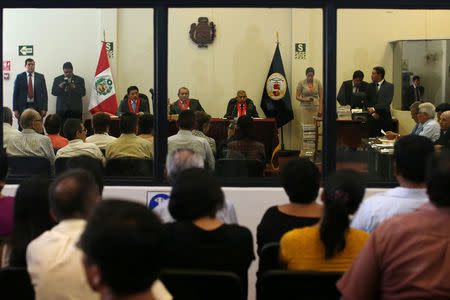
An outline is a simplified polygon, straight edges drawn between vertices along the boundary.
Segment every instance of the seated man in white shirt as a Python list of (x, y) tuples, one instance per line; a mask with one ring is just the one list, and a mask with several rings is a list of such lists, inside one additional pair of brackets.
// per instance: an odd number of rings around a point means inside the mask
[(440, 126), (435, 119), (435, 107), (431, 102), (426, 102), (419, 105), (419, 112), (417, 115), (418, 121), (422, 124), (423, 128), (419, 135), (427, 137), (433, 142), (437, 141), (440, 136)]
[(396, 178), (400, 186), (383, 193), (376, 194), (363, 201), (355, 215), (350, 226), (371, 233), (372, 233), (379, 224), (385, 220), (395, 215), (412, 212), (418, 207), (427, 202), (428, 198), (426, 190), (426, 166), (428, 157), (434, 152), (433, 144), (430, 139), (416, 135), (408, 135), (400, 139), (396, 142), (394, 147), (395, 173)]
[(114, 137), (109, 135), (110, 123), (111, 118), (107, 113), (101, 112), (97, 112), (99, 113), (94, 114), (92, 118), (92, 122), (94, 134), (86, 138), (86, 142), (95, 144), (101, 149), (106, 149), (107, 144), (117, 139)]
[[(198, 154), (189, 149), (178, 149), (168, 154), (166, 164), (167, 177), (170, 183), (173, 183), (177, 175), (184, 170), (192, 168), (204, 168), (204, 159)], [(223, 208), (217, 211), (216, 218), (223, 222), (229, 224), (238, 224), (238, 222), (234, 206), (229, 200), (225, 200)], [(160, 218), (164, 223), (175, 222), (175, 219), (170, 214), (168, 207), (169, 200), (165, 200), (164, 202), (160, 202), (153, 210)]]
[(102, 299), (120, 300), (125, 299), (158, 300), (169, 300), (173, 298), (158, 279), (161, 259), (163, 253), (163, 230), (160, 222), (156, 216), (143, 205), (127, 201), (113, 200), (106, 200), (100, 203), (88, 223), (79, 243), (83, 253), (83, 264), (88, 282), (92, 289), (99, 292)]
[(7, 155), (12, 156), (44, 157), (48, 159), (51, 165), (54, 165), (55, 156), (51, 140), (46, 136), (42, 134), (44, 130), (43, 127), (43, 120), (40, 114), (33, 109), (25, 109), (20, 116), (20, 124), (23, 129), (20, 133), (10, 136), (7, 148)]
[(50, 230), (45, 232), (28, 245), (26, 253), (27, 267), (36, 295), (36, 300), (56, 299), (60, 300), (79, 299), (88, 300), (92, 299), (99, 300), (99, 295), (90, 289), (83, 272), (82, 261), (82, 254), (76, 245), (86, 225), (86, 220), (90, 215), (100, 198), (99, 190), (94, 178), (89, 172), (77, 169), (68, 171), (55, 179), (49, 190), (49, 197), (50, 213), (59, 224), (55, 226)]
[(206, 139), (199, 137), (193, 135), (192, 131), (195, 127), (195, 113), (191, 110), (183, 110), (179, 115), (178, 122), (179, 130), (177, 134), (173, 135), (168, 138), (168, 153), (178, 149), (190, 149), (201, 156), (205, 161), (207, 168), (211, 169), (215, 169), (215, 161), (211, 147)]
[(12, 113), (11, 109), (7, 107), (3, 107), (3, 148), (7, 148), (7, 146), (9, 139), (11, 135), (18, 134), (19, 132), (18, 130), (12, 127), (13, 120), (12, 119)]
[(81, 120), (72, 118), (66, 120), (63, 130), (64, 134), (69, 141), (69, 143), (64, 147), (58, 150), (56, 155), (56, 159), (62, 157), (64, 158), (85, 155), (95, 158), (99, 160), (104, 161), (104, 157), (101, 151), (98, 146), (92, 143), (86, 143), (86, 131), (83, 124)]

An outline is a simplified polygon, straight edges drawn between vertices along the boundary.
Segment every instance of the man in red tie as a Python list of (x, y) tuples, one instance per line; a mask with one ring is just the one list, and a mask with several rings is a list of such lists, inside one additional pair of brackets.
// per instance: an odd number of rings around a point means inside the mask
[(27, 58), (25, 62), (26, 71), (17, 75), (14, 85), (13, 98), (13, 107), (14, 115), (18, 120), (24, 110), (28, 108), (32, 108), (40, 113), (41, 117), (45, 116), (47, 111), (48, 99), (47, 89), (44, 76), (45, 75), (35, 72), (35, 63), (33, 59)]
[(127, 95), (125, 95), (119, 106), (118, 111), (117, 109), (116, 115), (120, 116), (125, 113), (128, 112), (136, 114), (141, 115), (145, 113), (150, 113), (149, 106), (149, 102), (148, 98), (145, 94), (139, 93), (138, 87), (134, 86), (130, 86), (127, 90)]
[(258, 118), (259, 116), (255, 106), (252, 100), (248, 98), (244, 90), (239, 90), (236, 97), (229, 100), (226, 113), (223, 117), (229, 119), (237, 118), (243, 115), (248, 115), (254, 118)]
[(179, 115), (182, 111), (187, 110), (191, 110), (195, 112), (198, 111), (204, 111), (203, 107), (201, 105), (199, 100), (191, 98), (189, 98), (189, 89), (185, 87), (181, 87), (178, 91), (178, 95), (179, 99), (172, 104), (170, 106), (169, 110), (171, 115)]

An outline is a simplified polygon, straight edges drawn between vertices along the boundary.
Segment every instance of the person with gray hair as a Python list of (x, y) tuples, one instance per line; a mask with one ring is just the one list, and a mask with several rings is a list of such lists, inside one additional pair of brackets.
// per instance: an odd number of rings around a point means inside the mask
[[(419, 122), (418, 117), (419, 109), (419, 105), (423, 103), (419, 101), (416, 101), (411, 104), (410, 109), (411, 117), (414, 121), (416, 124), (410, 133), (410, 135), (418, 135), (422, 132), (423, 128), (423, 125)], [(402, 136), (398, 133), (390, 131), (386, 131), (386, 138), (391, 139), (397, 139), (401, 137)]]
[[(189, 149), (182, 148), (171, 152), (168, 154), (166, 162), (166, 168), (168, 181), (172, 184), (180, 173), (185, 170), (195, 168), (204, 168), (204, 160), (200, 155)], [(225, 223), (230, 224), (238, 224), (237, 217), (234, 206), (230, 201), (226, 200), (225, 199), (223, 208), (219, 209), (216, 214), (216, 218)], [(170, 199), (159, 202), (157, 206), (153, 208), (153, 212), (158, 215), (163, 223), (175, 222), (175, 220), (170, 213), (168, 208)], [(193, 205), (195, 205), (195, 199), (193, 199)]]
[(11, 109), (7, 107), (3, 107), (3, 148), (6, 148), (10, 137), (15, 134), (18, 134), (19, 132), (18, 130), (12, 127), (12, 113)]
[(46, 157), (52, 166), (54, 166), (55, 156), (52, 144), (50, 138), (42, 134), (43, 132), (43, 120), (40, 114), (35, 109), (25, 109), (20, 116), (20, 123), (23, 131), (10, 137), (7, 148), (7, 155), (12, 156)]
[(440, 136), (440, 126), (435, 119), (435, 107), (431, 102), (426, 102), (419, 105), (419, 112), (417, 115), (418, 121), (423, 125), (423, 130), (418, 134), (429, 138), (434, 142), (438, 140)]

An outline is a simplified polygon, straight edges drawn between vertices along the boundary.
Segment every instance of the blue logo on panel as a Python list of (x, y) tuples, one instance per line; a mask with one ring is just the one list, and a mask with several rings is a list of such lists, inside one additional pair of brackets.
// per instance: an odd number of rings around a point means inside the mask
[(156, 207), (162, 202), (167, 201), (169, 198), (169, 196), (170, 195), (161, 193), (162, 194), (157, 194), (151, 198), (148, 204), (148, 206), (150, 209), (154, 209)]

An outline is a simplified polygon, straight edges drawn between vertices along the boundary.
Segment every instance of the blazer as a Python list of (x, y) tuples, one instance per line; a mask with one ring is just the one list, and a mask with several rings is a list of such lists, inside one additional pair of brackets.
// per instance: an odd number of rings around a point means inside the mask
[[(20, 115), (27, 107), (28, 82), (27, 73), (28, 72), (24, 72), (17, 75), (14, 83), (13, 98), (13, 111), (18, 110)], [(34, 103), (30, 104), (30, 106), (39, 112), (43, 110), (48, 111), (48, 98), (47, 89), (45, 81), (44, 75), (36, 72), (34, 72), (34, 84), (33, 88), (34, 92)]]
[[(198, 111), (204, 111), (204, 110), (199, 101), (200, 100), (194, 99), (189, 99), (190, 101), (189, 105), (189, 109), (195, 112)], [(173, 115), (180, 114), (181, 110), (179, 103), (180, 103), (180, 100), (176, 100), (173, 104), (170, 105), (170, 114)]]
[(56, 109), (56, 113), (62, 116), (68, 111), (73, 112), (77, 112), (81, 114), (83, 113), (82, 97), (86, 95), (85, 83), (83, 78), (73, 74), (71, 83), (74, 85), (74, 88), (70, 87), (66, 87), (60, 88), (59, 86), (64, 80), (64, 75), (60, 75), (54, 79), (52, 87), (52, 95), (57, 96)]
[[(406, 90), (404, 95), (402, 109), (405, 110), (409, 110), (412, 103), (416, 101), (415, 89), (413, 85), (410, 85)], [(419, 90), (420, 100), (422, 100), (423, 102), (424, 88), (423, 86), (419, 86), (418, 88)]]
[[(232, 119), (238, 116), (237, 99), (235, 98), (231, 98), (233, 99), (230, 99), (228, 104), (226, 113), (223, 118)], [(246, 110), (246, 114), (254, 118), (258, 118), (259, 116), (257, 112), (256, 108), (252, 100), (248, 98), (247, 97), (246, 103), (247, 105)]]
[[(367, 94), (369, 87), (369, 83), (362, 81), (361, 86), (358, 87), (358, 95), (353, 94), (353, 80), (349, 80), (343, 82), (338, 93), (337, 98), (338, 102), (342, 105), (350, 105), (353, 107), (352, 108), (364, 106), (364, 104), (367, 104)], [(362, 100), (366, 100), (365, 103), (356, 103), (355, 98), (351, 96), (360, 96)]]
[[(139, 105), (138, 112), (150, 113), (149, 105), (149, 101), (147, 96), (145, 94), (139, 93), (140, 104)], [(128, 100), (128, 96), (126, 94), (123, 99), (120, 103), (119, 107), (116, 113), (119, 116), (126, 112), (131, 112), (129, 108)]]
[(376, 113), (380, 115), (380, 119), (392, 119), (390, 111), (390, 105), (391, 105), (394, 93), (394, 85), (384, 80), (378, 92), (376, 90), (376, 83), (370, 83), (369, 88), (369, 107), (374, 107)]

